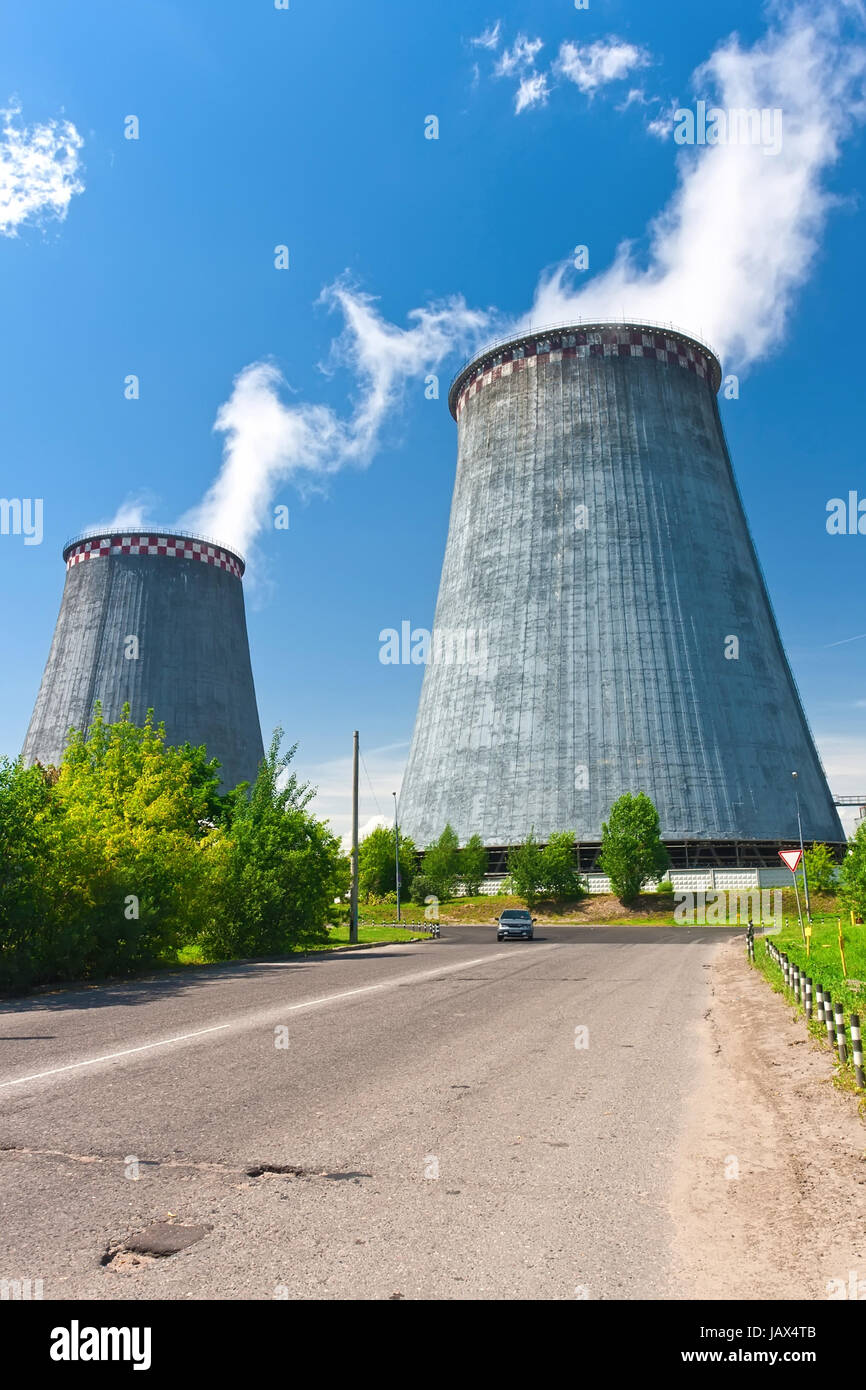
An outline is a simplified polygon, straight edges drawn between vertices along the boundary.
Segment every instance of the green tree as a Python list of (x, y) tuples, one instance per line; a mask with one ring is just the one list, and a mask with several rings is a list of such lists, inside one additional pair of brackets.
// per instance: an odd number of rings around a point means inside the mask
[(651, 799), (643, 793), (625, 793), (613, 804), (608, 822), (602, 825), (602, 844), (598, 867), (610, 878), (613, 891), (624, 904), (636, 898), (646, 880), (659, 877), (669, 866), (669, 856), (660, 836), (659, 816)]
[(858, 828), (855, 835), (851, 841), (841, 866), (838, 886), (840, 899), (846, 909), (854, 912), (855, 918), (866, 920), (866, 822), (862, 822)]
[(230, 837), (220, 837), (206, 851), (213, 861), (210, 889), (210, 920), (201, 938), (208, 954), (218, 957), (280, 953), (294, 946), (320, 940), (335, 896), (345, 892), (348, 884), (348, 863), (334, 834), (305, 809), (315, 792), (306, 784), (300, 784), (289, 768), (297, 746), (281, 755), (282, 730), (277, 728), (248, 800), (235, 805)]
[(571, 830), (551, 834), (541, 854), (541, 868), (544, 893), (560, 902), (579, 898), (583, 892), (583, 885), (577, 869), (575, 850), (575, 834)]
[[(367, 903), (372, 898), (383, 898), (396, 892), (396, 873), (395, 832), (393, 827), (377, 827), (360, 842), (359, 849), (359, 893)], [(416, 850), (413, 840), (400, 834), (400, 859), (401, 895), (408, 892), (416, 873)]]
[(543, 852), (532, 831), (525, 842), (512, 848), (508, 855), (508, 871), (514, 893), (525, 901), (530, 910), (543, 892), (544, 884)]
[(120, 720), (106, 725), (98, 707), (87, 733), (73, 730), (59, 772), (55, 790), (62, 812), (62, 860), (54, 863), (54, 889), (61, 920), (51, 951), (58, 973), (123, 971), (174, 957), (179, 945), (194, 938), (198, 929), (202, 862), (199, 850), (211, 831), (208, 814), (217, 785), (218, 764), (205, 765), (200, 751), (166, 746), (164, 725), (154, 725), (152, 710), (141, 727), (131, 721), (127, 705)]
[(837, 887), (837, 878), (838, 864), (828, 845), (814, 841), (810, 849), (806, 850), (804, 856), (807, 877), (810, 890), (825, 892), (834, 892)]
[(447, 824), (437, 840), (426, 848), (423, 860), (423, 875), (433, 884), (433, 892), (441, 901), (449, 899), (453, 896), (461, 870), (459, 840), (451, 825)]
[(488, 854), (479, 835), (475, 834), (469, 839), (464, 847), (459, 851), (459, 875), (463, 882), (466, 894), (475, 896), (479, 893), (488, 865)]
[(23, 986), (41, 975), (45, 967), (46, 937), (55, 925), (56, 909), (53, 894), (53, 867), (58, 857), (60, 809), (52, 792), (57, 771), (37, 766), (26, 768), (19, 758), (15, 763), (3, 758), (0, 762), (0, 986), (14, 988)]

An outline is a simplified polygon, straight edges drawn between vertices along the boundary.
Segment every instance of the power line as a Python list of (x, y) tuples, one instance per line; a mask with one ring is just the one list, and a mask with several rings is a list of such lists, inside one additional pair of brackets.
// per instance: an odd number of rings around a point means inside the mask
[(373, 788), (369, 772), (362, 751), (361, 753), (361, 759), (372, 797), (377, 808), (377, 811), (380, 817), (384, 818)]

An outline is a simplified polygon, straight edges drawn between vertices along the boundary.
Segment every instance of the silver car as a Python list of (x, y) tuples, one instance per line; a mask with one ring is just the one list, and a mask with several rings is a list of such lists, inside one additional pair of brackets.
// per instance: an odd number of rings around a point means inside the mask
[(498, 928), (497, 935), (497, 940), (502, 941), (506, 939), (519, 939), (532, 940), (534, 936), (534, 924), (536, 920), (527, 910), (507, 909), (495, 920)]

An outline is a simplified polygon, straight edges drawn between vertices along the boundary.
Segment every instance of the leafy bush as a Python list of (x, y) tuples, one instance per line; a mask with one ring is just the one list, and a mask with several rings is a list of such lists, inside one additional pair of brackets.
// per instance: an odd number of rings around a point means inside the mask
[(410, 888), (410, 897), (413, 902), (420, 905), (424, 905), (428, 897), (436, 896), (432, 882), (425, 874), (417, 874), (413, 879)]
[(810, 848), (806, 850), (804, 856), (806, 873), (810, 890), (818, 892), (831, 892), (836, 891), (839, 868), (833, 853), (826, 844), (814, 842)]
[(655, 878), (669, 867), (669, 855), (661, 839), (658, 813), (651, 799), (643, 793), (635, 795), (626, 793), (615, 802), (611, 809), (609, 822), (602, 825), (602, 846), (598, 865), (610, 879), (613, 892), (625, 903), (632, 901), (647, 880)]
[(459, 842), (456, 833), (447, 823), (440, 837), (425, 850), (423, 861), (423, 874), (431, 881), (433, 894), (441, 901), (453, 896), (461, 870)]
[(541, 854), (541, 871), (543, 892), (557, 901), (573, 900), (582, 896), (584, 891), (583, 882), (577, 870), (575, 836), (571, 830), (551, 834)]
[(149, 714), (143, 726), (133, 725), (127, 708), (121, 721), (106, 725), (98, 707), (87, 734), (73, 730), (60, 769), (0, 761), (0, 987), (20, 988), (42, 980), (122, 973), (177, 959), (178, 948), (200, 944), (213, 957), (276, 951), (317, 936), (333, 912), (333, 898), (346, 890), (349, 868), (332, 833), (305, 810), (312, 793), (286, 773), (294, 751), (279, 758), (279, 730), (250, 795), (245, 784), (224, 796), (219, 794), (219, 765), (201, 748), (166, 746), (164, 729)]
[(462, 881), (467, 895), (478, 895), (487, 870), (488, 855), (480, 836), (476, 834), (472, 836), (459, 853), (459, 874)]
[(305, 810), (314, 793), (308, 785), (299, 783), (289, 769), (296, 747), (280, 755), (281, 730), (276, 730), (249, 799), (236, 806), (230, 835), (211, 859), (210, 918), (200, 940), (211, 958), (279, 953), (292, 946), (320, 941), (335, 897), (347, 889), (347, 862), (333, 833)]
[(510, 850), (508, 856), (508, 872), (513, 893), (525, 901), (528, 908), (532, 907), (541, 895), (545, 879), (542, 851), (532, 831), (526, 841)]
[(859, 826), (849, 846), (841, 867), (838, 884), (840, 901), (848, 912), (853, 911), (856, 919), (860, 921), (866, 919), (866, 822), (862, 822)]
[[(382, 900), (390, 893), (395, 893), (396, 863), (395, 831), (393, 827), (377, 827), (360, 842), (359, 849), (359, 892), (365, 901)], [(416, 849), (412, 840), (401, 835), (399, 860), (401, 884), (409, 885), (416, 872)]]

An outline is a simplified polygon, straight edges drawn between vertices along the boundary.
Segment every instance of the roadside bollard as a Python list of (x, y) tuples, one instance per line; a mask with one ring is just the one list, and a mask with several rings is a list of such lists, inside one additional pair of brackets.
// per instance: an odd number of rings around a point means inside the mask
[(816, 1002), (816, 1019), (819, 1024), (824, 1024), (823, 987), (818, 983), (815, 996)]
[(813, 1007), (813, 983), (810, 977), (805, 977), (805, 1012), (807, 1020), (811, 1019)]
[(863, 1056), (861, 1035), (859, 1015), (852, 1014), (850, 1021), (852, 1054), (856, 1083), (860, 1089), (866, 1089), (866, 1079), (863, 1068)]
[(835, 1046), (835, 1035), (833, 1013), (832, 998), (829, 992), (825, 991), (824, 998), (824, 1007), (825, 1023), (828, 1041), (831, 1051)]
[(842, 1004), (837, 1002), (835, 1006), (835, 1026), (837, 1050), (840, 1062), (844, 1064), (847, 1062), (847, 1053), (844, 1011)]

